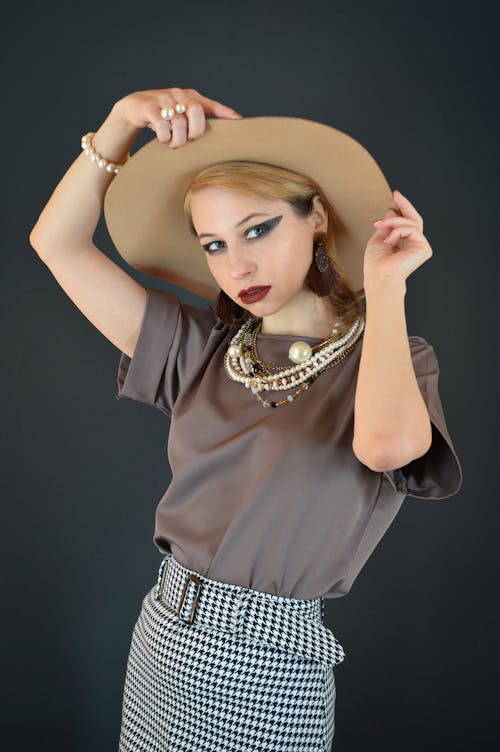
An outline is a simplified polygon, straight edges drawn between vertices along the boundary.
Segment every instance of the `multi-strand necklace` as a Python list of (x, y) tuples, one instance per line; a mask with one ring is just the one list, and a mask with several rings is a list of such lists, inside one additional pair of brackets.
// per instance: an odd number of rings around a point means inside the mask
[[(343, 360), (355, 347), (364, 329), (364, 318), (358, 318), (344, 336), (338, 337), (338, 324), (332, 329), (328, 338), (319, 344), (312, 347), (306, 342), (299, 341), (292, 344), (289, 350), (289, 357), (296, 365), (289, 367), (267, 365), (259, 357), (256, 344), (258, 334), (262, 326), (262, 318), (251, 316), (240, 327), (231, 340), (224, 358), (224, 367), (227, 375), (234, 381), (242, 383), (254, 393), (263, 406), (275, 408), (292, 402), (312, 384), (321, 372)], [(281, 391), (293, 389), (299, 387), (294, 393), (281, 400), (261, 399), (260, 392), (272, 390)]]

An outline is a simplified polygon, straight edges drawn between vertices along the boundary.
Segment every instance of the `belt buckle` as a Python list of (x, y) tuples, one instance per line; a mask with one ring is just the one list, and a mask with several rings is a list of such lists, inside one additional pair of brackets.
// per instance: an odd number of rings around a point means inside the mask
[[(184, 588), (176, 610), (176, 612), (180, 620), (187, 624), (192, 623), (198, 603), (198, 598), (202, 583), (202, 579), (193, 574), (186, 575), (186, 580)], [(196, 589), (188, 618), (186, 620), (181, 614), (182, 608), (190, 581), (192, 581), (196, 584)]]
[(155, 599), (160, 601), (163, 590), (163, 588), (167, 572), (167, 557), (164, 557), (160, 563), (155, 594)]

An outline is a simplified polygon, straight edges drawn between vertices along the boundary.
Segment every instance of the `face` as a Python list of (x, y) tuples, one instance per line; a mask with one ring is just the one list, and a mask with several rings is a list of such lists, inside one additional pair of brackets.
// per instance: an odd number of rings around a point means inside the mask
[[(205, 254), (210, 271), (220, 287), (231, 299), (256, 316), (268, 316), (287, 306), (291, 306), (306, 294), (314, 295), (304, 284), (311, 263), (314, 237), (327, 231), (327, 217), (318, 196), (314, 196), (314, 209), (308, 217), (298, 217), (285, 201), (268, 199), (255, 195), (213, 186), (204, 186), (193, 191), (191, 199), (191, 212), (193, 224), (200, 241), (200, 251)], [(241, 290), (256, 286), (271, 286), (265, 298), (255, 302), (249, 302), (239, 296)]]

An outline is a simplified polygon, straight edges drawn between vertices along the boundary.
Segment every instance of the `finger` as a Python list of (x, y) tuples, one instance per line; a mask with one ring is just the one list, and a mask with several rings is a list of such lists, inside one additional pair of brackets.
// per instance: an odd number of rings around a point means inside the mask
[(187, 108), (185, 114), (188, 126), (188, 132), (187, 136), (188, 140), (193, 140), (202, 136), (206, 128), (206, 119), (202, 104), (193, 98), (186, 105)]
[(394, 190), (393, 195), (395, 202), (400, 209), (402, 215), (413, 218), (416, 222), (421, 224), (423, 227), (423, 219), (417, 211), (411, 202), (398, 190)]
[(193, 89), (189, 92), (202, 103), (206, 115), (209, 116), (224, 118), (242, 118), (242, 115), (231, 107), (225, 105), (218, 101), (205, 96), (201, 94), (196, 90)]
[[(173, 117), (165, 120), (170, 124), (171, 136), (169, 144), (169, 148), (177, 148), (185, 144), (189, 139), (198, 137), (203, 134), (205, 127), (205, 122), (202, 105), (190, 94), (191, 90), (183, 89), (179, 87), (172, 87), (166, 90), (159, 90), (159, 96), (160, 102), (166, 101), (170, 104), (160, 105), (160, 114), (162, 106), (166, 106), (173, 110)], [(176, 105), (183, 105), (185, 109), (184, 113), (177, 112)]]
[(170, 91), (174, 100), (174, 109), (176, 104), (183, 104), (185, 108), (184, 114), (175, 112), (175, 114), (171, 121), (172, 136), (169, 146), (171, 148), (177, 148), (183, 145), (189, 140), (193, 140), (203, 135), (206, 124), (204, 110), (202, 105), (195, 96), (191, 93), (194, 90), (185, 90), (178, 87), (172, 87)]
[(414, 240), (421, 239), (421, 236), (418, 232), (414, 226), (407, 225), (395, 228), (384, 240), (384, 242), (393, 244), (397, 242), (400, 238), (404, 238)]
[(188, 128), (188, 121), (185, 113), (177, 113), (177, 111), (170, 123), (172, 135), (169, 144), (168, 143), (169, 148), (177, 148), (185, 144), (187, 140)]
[(415, 220), (410, 220), (406, 217), (401, 217), (396, 215), (382, 220), (378, 220), (373, 223), (378, 229), (381, 229), (399, 225), (406, 225), (410, 222)]
[(169, 142), (171, 138), (171, 121), (162, 117), (161, 115), (161, 111), (163, 107), (174, 109), (175, 103), (171, 96), (164, 94), (158, 102), (152, 101), (147, 106), (146, 111), (153, 129), (156, 133), (159, 141), (163, 143)]
[[(170, 148), (177, 148), (185, 144), (188, 139), (188, 130), (192, 131), (193, 138), (203, 135), (205, 127), (205, 118), (201, 104), (195, 100), (187, 98), (183, 90), (177, 89), (179, 93), (175, 96), (168, 92), (161, 93), (156, 103), (152, 108), (153, 112), (151, 116), (160, 141), (168, 143)], [(173, 110), (173, 118), (165, 118), (160, 114), (164, 107)], [(179, 113), (175, 111), (176, 104), (183, 104), (186, 109), (184, 113)]]

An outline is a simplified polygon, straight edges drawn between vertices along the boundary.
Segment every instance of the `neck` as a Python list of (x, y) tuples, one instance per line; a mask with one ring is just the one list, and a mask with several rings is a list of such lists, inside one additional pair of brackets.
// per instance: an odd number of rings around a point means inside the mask
[(300, 337), (303, 336), (324, 339), (328, 338), (333, 327), (340, 320), (327, 307), (324, 300), (311, 291), (304, 289), (291, 301), (285, 306), (273, 314), (262, 317), (261, 334), (280, 334)]

